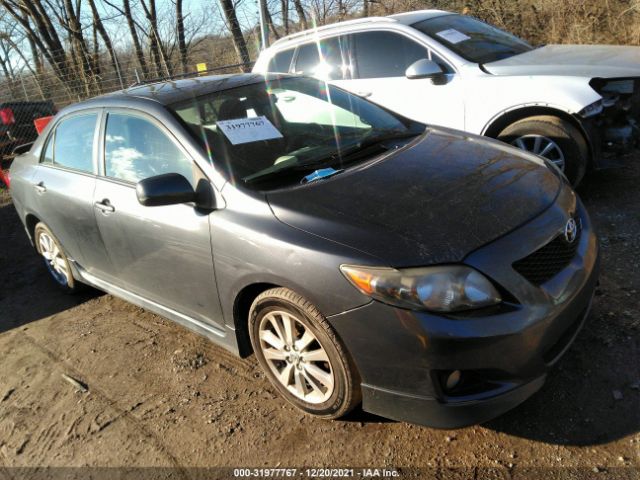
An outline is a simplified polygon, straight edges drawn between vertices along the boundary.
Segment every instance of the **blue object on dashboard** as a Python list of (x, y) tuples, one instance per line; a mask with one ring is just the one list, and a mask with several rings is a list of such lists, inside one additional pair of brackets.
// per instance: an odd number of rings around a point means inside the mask
[(309, 183), (318, 180), (323, 179), (341, 172), (343, 170), (336, 170), (330, 167), (329, 168), (319, 169), (306, 176), (302, 179), (301, 183)]

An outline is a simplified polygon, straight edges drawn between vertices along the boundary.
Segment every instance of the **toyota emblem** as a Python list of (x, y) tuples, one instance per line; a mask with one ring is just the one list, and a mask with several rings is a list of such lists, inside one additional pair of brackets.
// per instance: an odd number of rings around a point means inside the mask
[(571, 218), (567, 221), (565, 226), (564, 233), (565, 240), (569, 243), (573, 243), (577, 236), (578, 231), (578, 227), (575, 219)]

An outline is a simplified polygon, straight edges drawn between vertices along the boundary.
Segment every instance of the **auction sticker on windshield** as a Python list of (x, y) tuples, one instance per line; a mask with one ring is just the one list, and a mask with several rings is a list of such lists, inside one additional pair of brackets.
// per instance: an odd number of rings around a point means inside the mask
[(278, 138), (282, 138), (282, 135), (270, 121), (264, 116), (257, 116), (259, 117), (243, 118), (220, 121), (216, 122), (217, 126), (233, 145), (241, 144), (265, 140), (269, 140)]
[(456, 44), (466, 40), (470, 40), (470, 37), (459, 31), (455, 29), (451, 28), (451, 29), (444, 30), (436, 33), (436, 35), (442, 38), (452, 44)]

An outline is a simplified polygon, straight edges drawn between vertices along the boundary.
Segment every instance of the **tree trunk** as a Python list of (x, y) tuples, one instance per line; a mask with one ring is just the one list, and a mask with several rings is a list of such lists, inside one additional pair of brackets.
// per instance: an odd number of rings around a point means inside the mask
[(171, 76), (171, 66), (165, 50), (159, 35), (157, 19), (157, 13), (155, 0), (149, 0), (149, 5), (146, 4), (144, 0), (141, 0), (141, 5), (149, 22), (150, 28), (149, 37), (149, 44), (155, 64), (157, 74), (159, 75), (163, 67), (167, 76)]
[(280, 0), (281, 5), (282, 21), (285, 36), (289, 34), (289, 1), (287, 0)]
[(249, 67), (250, 59), (247, 47), (241, 29), (232, 0), (220, 0), (220, 3), (223, 10), (228, 27), (231, 33), (234, 46), (239, 63), (243, 63), (242, 71), (247, 72), (249, 71)]
[(13, 0), (0, 0), (0, 5), (23, 27), (26, 34), (30, 37), (52, 67), (63, 87), (70, 93), (69, 84), (77, 84), (73, 77), (69, 77), (71, 70), (65, 50), (49, 17), (40, 0), (21, 1)]
[(183, 0), (176, 0), (176, 18), (177, 24), (176, 31), (177, 35), (180, 61), (182, 69), (182, 73), (186, 73), (188, 69), (188, 55), (185, 37), (184, 20), (182, 7), (183, 5)]
[(109, 55), (114, 71), (117, 75), (121, 86), (124, 87), (116, 55), (110, 38), (103, 24), (95, 3), (95, 0), (88, 0), (92, 13), (94, 27), (100, 35)]
[(277, 30), (274, 24), (273, 19), (271, 15), (265, 0), (263, 3), (265, 12), (265, 16), (268, 27), (271, 31), (273, 35), (276, 40), (280, 38), (280, 35)]
[(148, 77), (149, 73), (147, 64), (137, 32), (135, 22), (132, 15), (131, 9), (130, 0), (123, 0), (123, 4), (124, 14), (129, 28), (137, 59), (142, 71), (143, 77)]
[(301, 23), (304, 30), (308, 29), (308, 24), (304, 9), (302, 5), (301, 0), (293, 0), (294, 6), (300, 23)]

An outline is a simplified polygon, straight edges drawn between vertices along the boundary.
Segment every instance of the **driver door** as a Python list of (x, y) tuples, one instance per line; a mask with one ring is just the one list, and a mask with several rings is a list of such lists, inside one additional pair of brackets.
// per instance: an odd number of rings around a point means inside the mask
[(183, 204), (154, 207), (146, 207), (137, 202), (136, 183), (142, 179), (166, 173), (179, 173), (189, 180), (195, 189), (198, 182), (207, 179), (194, 162), (165, 128), (151, 117), (141, 113), (114, 109), (108, 112), (104, 129), (103, 173), (97, 180), (94, 196), (94, 211), (98, 227), (113, 267), (110, 277), (116, 279), (118, 287), (189, 317), (222, 329), (223, 321), (217, 292), (209, 230), (209, 212), (200, 210), (192, 204)]

